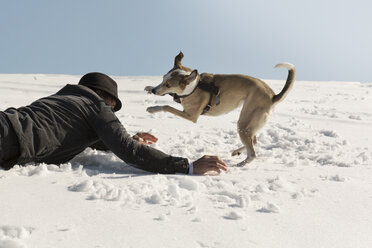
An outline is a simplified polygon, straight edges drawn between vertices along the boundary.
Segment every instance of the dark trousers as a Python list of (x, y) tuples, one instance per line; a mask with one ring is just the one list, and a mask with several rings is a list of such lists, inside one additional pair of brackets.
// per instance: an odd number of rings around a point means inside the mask
[(15, 164), (20, 152), (18, 137), (16, 135), (12, 126), (7, 117), (4, 113), (0, 111), (0, 167), (7, 170), (11, 168)]

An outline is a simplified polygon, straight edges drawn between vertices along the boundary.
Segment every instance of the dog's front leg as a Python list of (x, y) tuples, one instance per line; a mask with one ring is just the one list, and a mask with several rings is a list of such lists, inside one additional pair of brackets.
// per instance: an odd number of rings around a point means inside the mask
[(193, 122), (196, 123), (199, 116), (200, 115), (191, 115), (188, 113), (187, 112), (178, 110), (168, 105), (164, 105), (166, 106), (158, 106), (148, 107), (147, 110), (150, 113), (164, 112), (168, 112)]
[(152, 94), (152, 90), (156, 87), (150, 86), (146, 86), (144, 90), (147, 91), (148, 94)]

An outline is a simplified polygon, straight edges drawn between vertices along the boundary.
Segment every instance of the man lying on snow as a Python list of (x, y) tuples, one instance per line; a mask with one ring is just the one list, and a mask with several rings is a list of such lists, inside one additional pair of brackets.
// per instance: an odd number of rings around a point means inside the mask
[(205, 156), (190, 164), (186, 158), (171, 156), (146, 145), (157, 140), (154, 136), (147, 133), (139, 133), (132, 137), (128, 134), (113, 111), (119, 111), (122, 105), (118, 97), (117, 84), (113, 79), (103, 73), (88, 73), (81, 78), (78, 85), (67, 85), (55, 94), (38, 100), (27, 106), (16, 109), (12, 108), (0, 112), (0, 167), (8, 170), (16, 164), (22, 165), (30, 162), (54, 164), (59, 164), (67, 162), (88, 147), (107, 150), (107, 148), (127, 163), (141, 169), (152, 172), (166, 174), (170, 173), (203, 174), (210, 172), (219, 173), (227, 168), (226, 164), (216, 156)]

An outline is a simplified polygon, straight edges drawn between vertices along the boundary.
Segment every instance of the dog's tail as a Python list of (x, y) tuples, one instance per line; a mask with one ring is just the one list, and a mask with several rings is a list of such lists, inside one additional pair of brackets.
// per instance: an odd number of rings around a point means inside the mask
[(296, 70), (293, 64), (289, 63), (280, 63), (275, 66), (275, 68), (284, 68), (288, 69), (288, 76), (284, 87), (281, 92), (273, 97), (272, 100), (273, 104), (275, 104), (279, 102), (285, 98), (289, 91), (293, 86), (295, 79)]

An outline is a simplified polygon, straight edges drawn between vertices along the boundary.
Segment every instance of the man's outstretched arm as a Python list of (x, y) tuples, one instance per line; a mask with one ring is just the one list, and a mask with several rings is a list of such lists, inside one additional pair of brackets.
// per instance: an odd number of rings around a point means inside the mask
[[(181, 173), (188, 174), (190, 165), (188, 159), (180, 157), (176, 157), (168, 155), (156, 149), (140, 143), (132, 138), (126, 131), (126, 130), (112, 111), (104, 109), (97, 117), (94, 121), (93, 128), (96, 132), (98, 136), (109, 149), (125, 162), (141, 169), (152, 172), (166, 174)], [(215, 156), (205, 156), (193, 163), (193, 174), (204, 174), (210, 172), (214, 172), (219, 174), (222, 170), (227, 170), (227, 166), (222, 160)]]
[(132, 138), (126, 131), (125, 129), (113, 112), (108, 107), (102, 109), (100, 114), (93, 120), (92, 127), (98, 136), (109, 149), (121, 159), (127, 163), (141, 169), (151, 172), (166, 174), (181, 173), (187, 174), (189, 170), (189, 161), (185, 158), (170, 156), (156, 149), (140, 143)]

